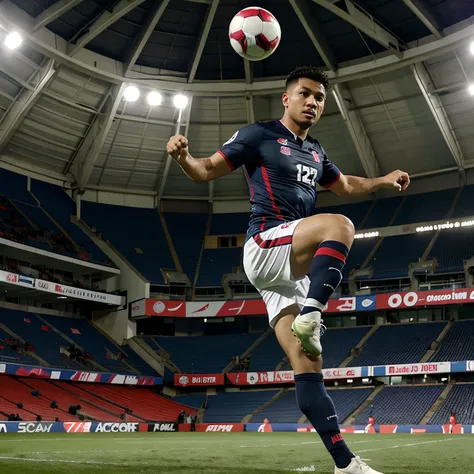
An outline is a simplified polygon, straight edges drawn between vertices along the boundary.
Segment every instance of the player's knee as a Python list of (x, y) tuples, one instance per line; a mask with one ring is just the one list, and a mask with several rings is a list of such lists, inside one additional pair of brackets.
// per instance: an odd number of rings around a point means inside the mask
[(355, 228), (353, 223), (350, 219), (343, 215), (337, 214), (332, 215), (333, 227), (340, 236), (340, 239), (346, 241), (350, 244), (353, 242), (355, 233)]

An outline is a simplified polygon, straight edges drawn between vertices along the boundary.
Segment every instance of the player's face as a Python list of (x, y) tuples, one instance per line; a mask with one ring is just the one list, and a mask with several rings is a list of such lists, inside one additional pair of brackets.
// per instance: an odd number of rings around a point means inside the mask
[(326, 94), (324, 86), (320, 83), (307, 78), (301, 78), (296, 82), (283, 95), (283, 103), (290, 118), (303, 129), (307, 129), (319, 121), (324, 109)]

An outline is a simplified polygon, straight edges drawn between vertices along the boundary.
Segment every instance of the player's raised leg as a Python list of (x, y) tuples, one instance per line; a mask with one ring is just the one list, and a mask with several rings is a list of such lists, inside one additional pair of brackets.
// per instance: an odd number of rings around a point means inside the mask
[(336, 465), (335, 474), (382, 474), (374, 470), (352, 453), (346, 444), (340, 432), (338, 420), (334, 405), (326, 390), (323, 379), (322, 370), (322, 357), (318, 356), (311, 360), (306, 356), (301, 346), (291, 333), (291, 327), (296, 317), (299, 313), (299, 308), (296, 304), (282, 310), (281, 314), (277, 318), (274, 328), (278, 341), (285, 352), (293, 368), (295, 376), (297, 402), (300, 409), (306, 416), (318, 433), (328, 451), (333, 458)]
[(331, 296), (342, 280), (342, 270), (354, 238), (354, 227), (351, 221), (342, 215), (332, 214), (320, 214), (302, 220), (297, 226), (293, 235), (291, 255), (291, 268), (293, 277), (297, 279), (309, 273), (310, 285), (306, 300), (300, 314), (293, 322), (292, 329), (295, 335), (299, 340), (304, 351), (310, 358), (322, 354), (322, 347), (320, 341), (322, 324), (321, 319), (321, 312)]

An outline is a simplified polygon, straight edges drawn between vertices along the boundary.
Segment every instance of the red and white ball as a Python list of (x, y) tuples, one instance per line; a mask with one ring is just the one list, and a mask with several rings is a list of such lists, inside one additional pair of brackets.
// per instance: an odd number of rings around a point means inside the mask
[(258, 7), (248, 7), (236, 14), (232, 20), (229, 27), (229, 36), (232, 47), (240, 56), (251, 61), (258, 61), (269, 57), (277, 48), (280, 42), (281, 36), (281, 29), (278, 22), (271, 12), (265, 9)]

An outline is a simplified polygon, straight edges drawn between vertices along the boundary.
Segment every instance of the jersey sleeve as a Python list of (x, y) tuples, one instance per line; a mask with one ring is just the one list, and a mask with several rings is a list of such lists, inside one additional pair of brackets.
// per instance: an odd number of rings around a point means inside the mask
[(249, 163), (257, 158), (259, 153), (258, 150), (261, 141), (263, 130), (256, 123), (245, 127), (237, 131), (227, 142), (222, 145), (218, 151), (226, 160), (230, 167), (234, 170), (245, 164)]
[(323, 151), (323, 171), (321, 176), (318, 180), (318, 184), (325, 188), (328, 188), (338, 181), (341, 177), (341, 173), (337, 166), (329, 160), (324, 150)]

